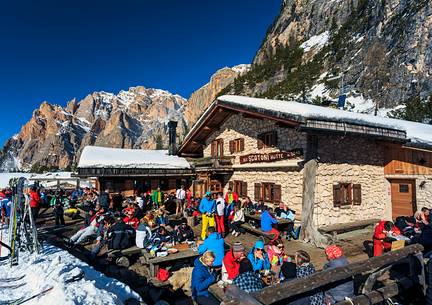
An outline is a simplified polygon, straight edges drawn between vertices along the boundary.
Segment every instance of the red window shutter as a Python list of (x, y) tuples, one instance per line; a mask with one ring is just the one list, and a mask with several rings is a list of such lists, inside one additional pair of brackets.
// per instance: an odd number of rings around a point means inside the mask
[(346, 184), (346, 192), (347, 196), (346, 197), (346, 202), (344, 203), (351, 205), (353, 202), (353, 191), (352, 184)]
[(342, 202), (341, 186), (338, 183), (337, 185), (333, 185), (333, 196), (334, 206), (337, 207), (341, 206)]
[(234, 185), (233, 181), (229, 181), (228, 185), (230, 189), (232, 189), (234, 192)]
[(236, 141), (233, 140), (229, 141), (229, 149), (231, 154), (233, 154), (235, 151), (235, 142)]
[(244, 138), (241, 138), (240, 141), (240, 151), (244, 151)]
[(223, 143), (224, 143), (223, 139), (219, 139), (220, 150), (220, 154), (217, 156), (222, 157), (224, 154), (224, 150)]
[(258, 134), (257, 141), (257, 145), (258, 149), (262, 149), (264, 146), (263, 134)]
[(361, 203), (361, 185), (359, 184), (354, 184), (353, 187), (353, 204), (356, 205), (360, 205)]
[(258, 201), (262, 199), (261, 184), (259, 183), (255, 183), (254, 186), (254, 197), (255, 201)]
[(246, 197), (247, 195), (247, 182), (242, 181), (241, 184), (241, 195), (242, 197)]
[(277, 184), (273, 185), (274, 199), (274, 201), (278, 203), (281, 202), (281, 185), (275, 185)]
[(216, 156), (217, 145), (216, 141), (212, 141), (211, 146), (211, 155), (212, 157)]

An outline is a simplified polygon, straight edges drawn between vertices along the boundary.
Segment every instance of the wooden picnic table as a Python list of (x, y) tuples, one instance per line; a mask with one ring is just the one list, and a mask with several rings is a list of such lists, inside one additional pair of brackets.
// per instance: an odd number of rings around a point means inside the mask
[[(260, 224), (261, 218), (261, 214), (254, 214), (252, 215), (248, 213), (245, 213), (245, 218), (248, 219), (254, 220), (259, 222)], [(279, 223), (275, 224), (278, 228), (278, 230), (280, 226), (281, 227), (285, 226), (292, 221), (285, 219), (276, 218), (278, 222)]]
[(177, 261), (180, 260), (192, 260), (199, 256), (198, 252), (191, 249), (185, 249), (187, 250), (182, 250), (176, 253), (171, 253), (164, 257), (151, 257), (149, 253), (145, 252), (143, 254), (144, 259), (143, 262), (144, 263), (149, 265), (150, 277), (153, 277), (152, 278), (156, 276), (159, 269), (159, 265), (164, 263)]
[(219, 287), (217, 283), (211, 285), (208, 289), (208, 291), (218, 300), (222, 302), (224, 299), (225, 293), (223, 288)]

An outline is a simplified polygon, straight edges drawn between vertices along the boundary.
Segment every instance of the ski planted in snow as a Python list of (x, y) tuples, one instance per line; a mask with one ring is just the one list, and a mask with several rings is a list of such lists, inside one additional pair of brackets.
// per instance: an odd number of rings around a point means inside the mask
[(0, 279), (0, 283), (11, 282), (20, 280), (24, 278), (26, 276), (24, 275), (17, 277), (1, 278)]

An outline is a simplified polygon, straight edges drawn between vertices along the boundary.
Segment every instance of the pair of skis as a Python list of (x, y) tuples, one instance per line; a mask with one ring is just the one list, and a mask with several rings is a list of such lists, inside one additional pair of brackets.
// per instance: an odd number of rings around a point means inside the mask
[(24, 297), (20, 298), (14, 300), (0, 301), (0, 305), (20, 305), (25, 303), (31, 300), (46, 294), (54, 288), (55, 287), (51, 286), (29, 297), (25, 298)]

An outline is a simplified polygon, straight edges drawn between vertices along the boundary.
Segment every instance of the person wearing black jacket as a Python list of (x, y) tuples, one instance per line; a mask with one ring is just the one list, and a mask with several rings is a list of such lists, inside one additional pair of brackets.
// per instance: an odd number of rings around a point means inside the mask
[(108, 229), (108, 250), (122, 250), (130, 247), (134, 244), (135, 232), (133, 228), (129, 225), (124, 223), (123, 219), (120, 217), (116, 219), (116, 223)]
[(178, 242), (193, 241), (195, 236), (193, 231), (191, 227), (187, 224), (187, 220), (183, 218), (180, 225), (176, 228), (175, 232), (176, 234), (176, 239)]
[(110, 197), (108, 192), (110, 191), (106, 190), (104, 191), (106, 192), (102, 192), (99, 197), (99, 202), (101, 206), (106, 210), (104, 211), (108, 211), (110, 204)]

